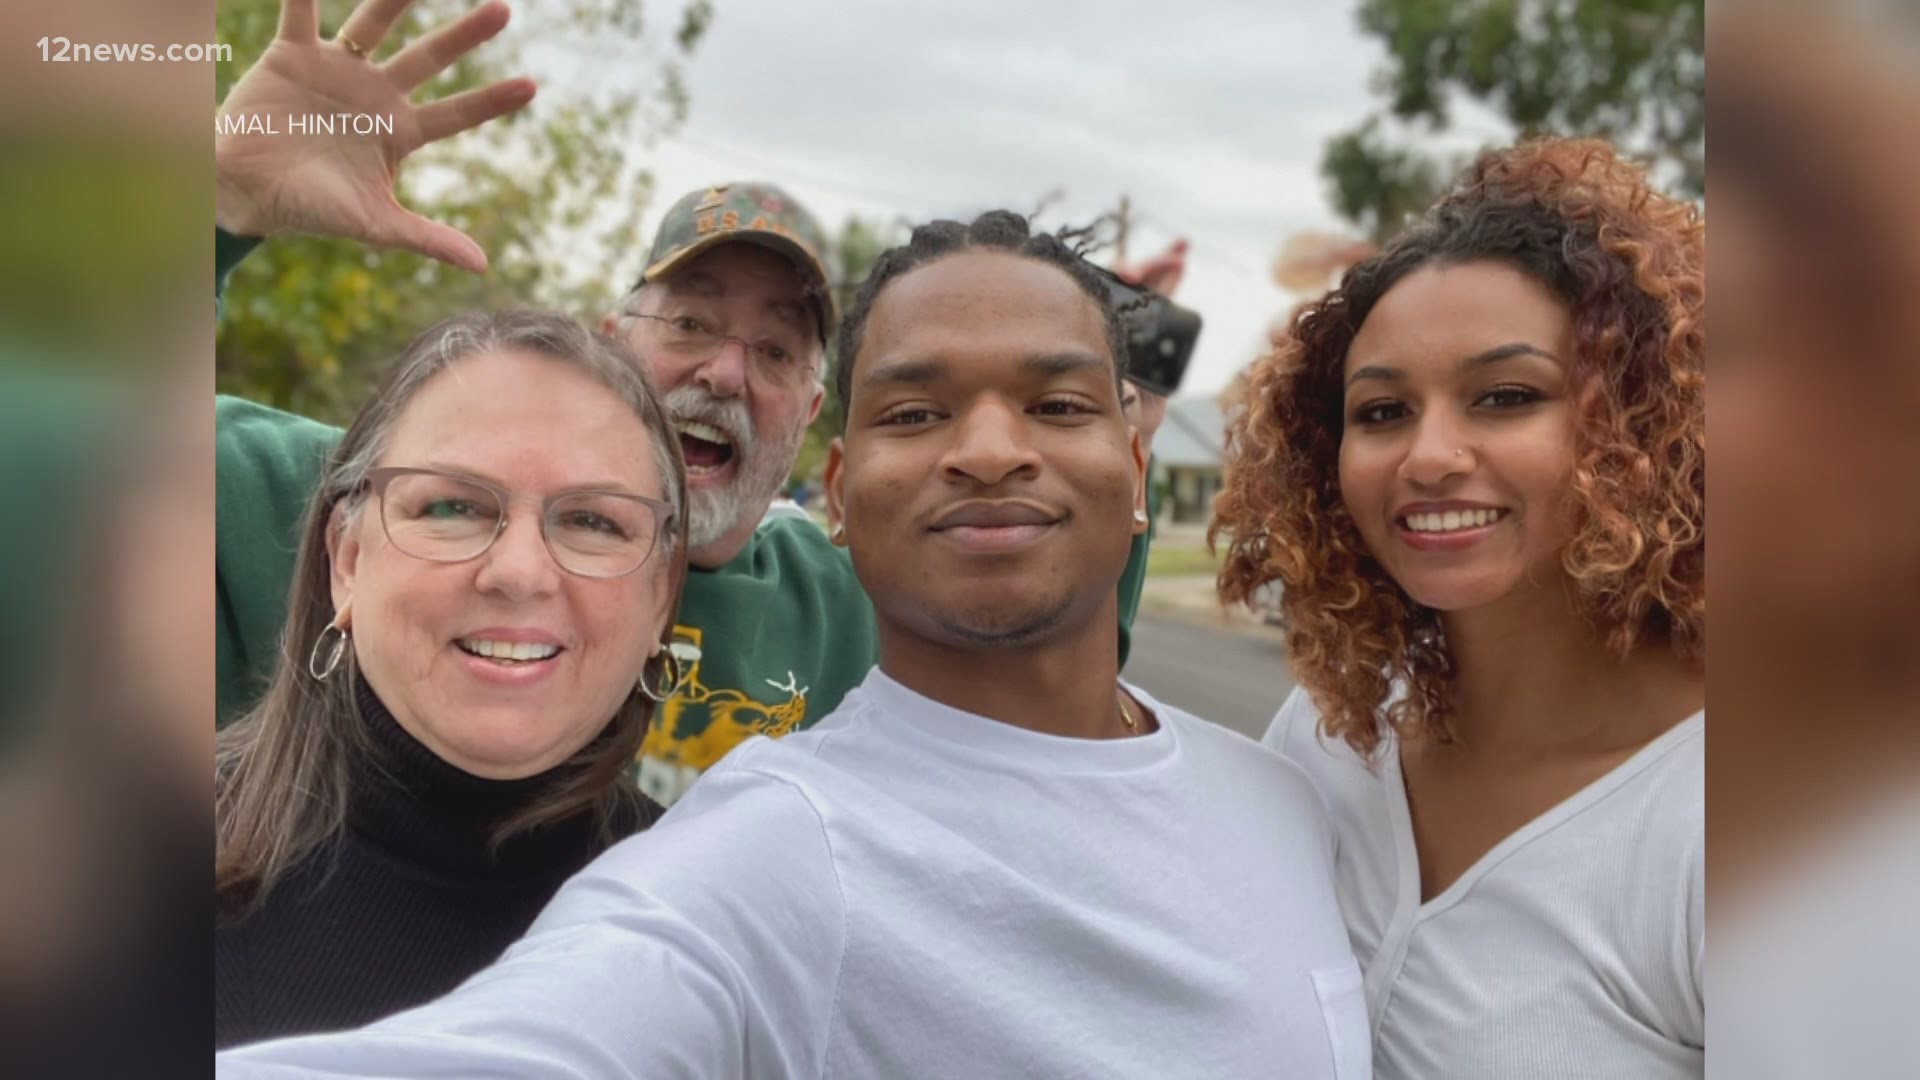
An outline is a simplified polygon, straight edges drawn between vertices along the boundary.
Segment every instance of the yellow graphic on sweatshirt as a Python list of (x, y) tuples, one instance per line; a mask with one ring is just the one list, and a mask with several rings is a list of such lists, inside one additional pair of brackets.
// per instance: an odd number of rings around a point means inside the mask
[(684, 672), (681, 688), (658, 709), (640, 751), (638, 783), (644, 792), (664, 806), (676, 801), (697, 776), (745, 739), (758, 733), (776, 738), (794, 731), (805, 718), (808, 687), (799, 685), (794, 672), (786, 671), (784, 680), (764, 679), (768, 686), (786, 699), (771, 705), (750, 697), (743, 689), (708, 687), (702, 680), (701, 662), (703, 634), (700, 628), (675, 625), (672, 649)]

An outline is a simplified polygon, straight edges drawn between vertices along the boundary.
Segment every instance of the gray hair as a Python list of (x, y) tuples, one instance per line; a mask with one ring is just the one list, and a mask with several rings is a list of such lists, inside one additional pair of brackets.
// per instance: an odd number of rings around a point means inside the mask
[(322, 480), (322, 490), (343, 503), (348, 514), (357, 513), (364, 496), (367, 474), (385, 454), (400, 415), (426, 380), (462, 359), (485, 353), (524, 352), (562, 361), (587, 374), (625, 401), (646, 426), (654, 452), (656, 469), (666, 484), (676, 523), (684, 518), (685, 486), (673, 479), (683, 471), (678, 439), (664, 413), (645, 368), (621, 342), (592, 332), (567, 316), (534, 310), (518, 309), (493, 313), (479, 312), (456, 315), (433, 326), (416, 338), (386, 377), (381, 388), (361, 414), (369, 430), (349, 456), (337, 459)]

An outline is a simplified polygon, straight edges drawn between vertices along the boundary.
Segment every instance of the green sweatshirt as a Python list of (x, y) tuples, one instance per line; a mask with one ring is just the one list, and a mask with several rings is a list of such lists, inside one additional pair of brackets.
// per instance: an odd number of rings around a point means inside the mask
[[(675, 648), (689, 674), (681, 690), (658, 712), (642, 749), (638, 773), (642, 788), (660, 803), (671, 804), (702, 771), (751, 734), (776, 736), (807, 727), (832, 711), (878, 659), (874, 614), (844, 549), (834, 546), (809, 518), (778, 514), (762, 522), (744, 549), (722, 568), (690, 570), (674, 632)], [(234, 397), (217, 400), (217, 470), (218, 708), (223, 723), (256, 699), (276, 661), (303, 514), (340, 430)], [(1120, 586), (1120, 660), (1124, 663), (1145, 573), (1147, 538), (1136, 537)], [(221, 278), (251, 247), (223, 237), (216, 247)]]

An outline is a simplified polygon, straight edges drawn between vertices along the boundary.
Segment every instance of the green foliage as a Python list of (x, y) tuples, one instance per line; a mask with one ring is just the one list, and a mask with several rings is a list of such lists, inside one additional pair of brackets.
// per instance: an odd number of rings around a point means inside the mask
[(1361, 227), (1377, 243), (1389, 238), (1432, 202), (1444, 185), (1443, 168), (1431, 158), (1408, 148), (1392, 146), (1380, 135), (1378, 118), (1370, 118), (1360, 127), (1331, 139), (1323, 153), (1322, 172), (1332, 183), (1335, 211)]
[[(1385, 114), (1436, 131), (1449, 126), (1452, 104), (1462, 94), (1495, 110), (1524, 135), (1550, 133), (1606, 137), (1633, 154), (1654, 160), (1673, 174), (1681, 191), (1696, 197), (1705, 191), (1705, 0), (1359, 0), (1358, 24), (1387, 48), (1387, 64), (1376, 76), (1376, 88), (1385, 98)], [(1437, 163), (1415, 149), (1387, 144), (1377, 115), (1329, 142), (1321, 165), (1341, 213), (1381, 240), (1401, 228), (1407, 212), (1431, 201), (1457, 162)]]
[[(885, 224), (851, 215), (831, 241), (827, 257), (828, 270), (834, 276), (831, 285), (837, 311), (844, 314), (852, 304), (854, 295), (882, 253), (905, 240), (905, 228), (901, 223)], [(825, 363), (827, 393), (820, 412), (809, 429), (790, 475), (790, 483), (818, 480), (824, 467), (828, 446), (841, 430), (842, 405), (832, 391), (832, 373), (839, 361), (830, 348)]]
[[(355, 243), (307, 237), (276, 238), (234, 274), (217, 343), (217, 388), (336, 423), (347, 419), (373, 378), (417, 332), (441, 318), (467, 308), (536, 305), (596, 320), (637, 276), (646, 246), (638, 222), (653, 192), (651, 175), (632, 161), (651, 138), (684, 122), (688, 105), (681, 68), (712, 22), (711, 0), (696, 0), (657, 48), (643, 35), (642, 0), (522, 0), (507, 36), (484, 45), (424, 88), (416, 101), (438, 98), (526, 72), (542, 78), (541, 94), (529, 109), (412, 154), (400, 178), (400, 199), (415, 211), (469, 233), (488, 253), (492, 269), (476, 276), (406, 252), (373, 252)], [(278, 19), (278, 0), (221, 0), (217, 21), (219, 40), (233, 46), (233, 59), (216, 67), (216, 89), (221, 98), (271, 41)], [(472, 8), (469, 0), (417, 0), (382, 46), (383, 54)], [(581, 58), (585, 75), (567, 84), (530, 69), (513, 41), (536, 41)], [(351, 8), (350, 2), (322, 2), (323, 32), (330, 34)], [(632, 75), (649, 71), (650, 85)]]

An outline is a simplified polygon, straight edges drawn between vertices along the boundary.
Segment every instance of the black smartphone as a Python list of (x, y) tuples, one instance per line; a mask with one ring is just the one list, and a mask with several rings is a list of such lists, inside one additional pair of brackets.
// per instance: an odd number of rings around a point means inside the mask
[(1198, 339), (1202, 323), (1199, 315), (1150, 290), (1129, 284), (1102, 267), (1102, 275), (1108, 283), (1109, 300), (1120, 313), (1128, 347), (1125, 375), (1138, 385), (1164, 397), (1170, 397), (1178, 390)]

